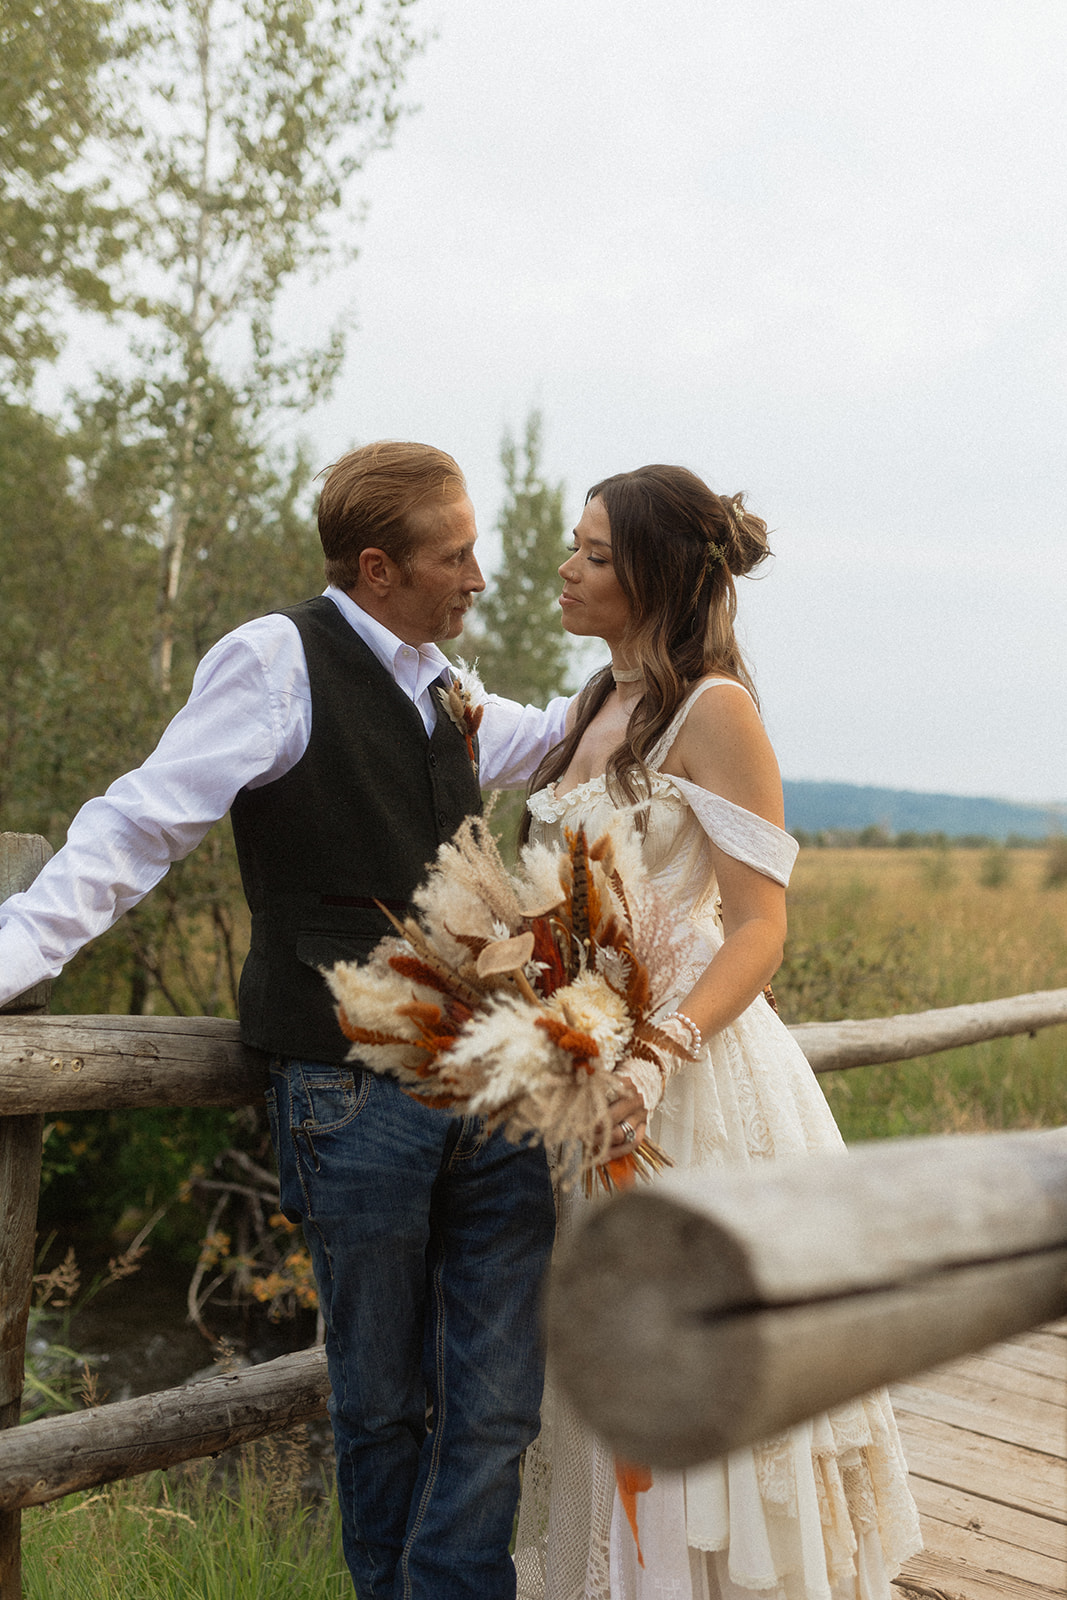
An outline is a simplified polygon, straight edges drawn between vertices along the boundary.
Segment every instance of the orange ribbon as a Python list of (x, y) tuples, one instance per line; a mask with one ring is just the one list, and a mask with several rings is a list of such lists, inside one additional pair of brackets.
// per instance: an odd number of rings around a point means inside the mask
[(650, 1469), (615, 1458), (615, 1471), (618, 1493), (636, 1545), (639, 1564), (643, 1568), (644, 1562), (639, 1539), (637, 1516), (637, 1494), (648, 1491), (653, 1481)]

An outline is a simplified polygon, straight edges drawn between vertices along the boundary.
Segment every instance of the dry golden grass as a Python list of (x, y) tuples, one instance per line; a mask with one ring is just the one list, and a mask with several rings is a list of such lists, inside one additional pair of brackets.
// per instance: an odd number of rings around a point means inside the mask
[[(1050, 858), (1045, 850), (904, 850), (888, 849), (805, 850), (799, 858), (790, 893), (790, 939), (775, 990), (786, 1021), (832, 1020), (941, 1007), (1067, 985), (1067, 885), (1046, 887)], [(1001, 1040), (898, 1065), (861, 1068), (826, 1076), (822, 1083), (847, 1139), (1067, 1124), (1067, 1031), (1060, 1027), (1029, 1037)]]

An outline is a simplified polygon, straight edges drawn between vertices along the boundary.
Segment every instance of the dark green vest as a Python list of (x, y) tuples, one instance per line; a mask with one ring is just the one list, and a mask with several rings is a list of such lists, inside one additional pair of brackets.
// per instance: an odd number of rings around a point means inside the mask
[(308, 748), (296, 766), (275, 782), (239, 793), (230, 809), (244, 889), (252, 914), (251, 947), (240, 979), (239, 1007), (244, 1042), (269, 1053), (329, 1061), (343, 1060), (350, 1047), (336, 1021), (333, 1001), (320, 970), (342, 959), (364, 959), (390, 927), (374, 900), (403, 917), (429, 862), (466, 816), (481, 809), (480, 792), (463, 736), (443, 710), (429, 738), (418, 711), (328, 597), (319, 596), (285, 611), (300, 631), (308, 667), (313, 717)]

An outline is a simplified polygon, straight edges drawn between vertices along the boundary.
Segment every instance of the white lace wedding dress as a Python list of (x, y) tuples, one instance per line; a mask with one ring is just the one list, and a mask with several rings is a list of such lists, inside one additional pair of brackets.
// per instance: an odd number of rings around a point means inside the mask
[[(540, 1437), (527, 1452), (516, 1548), (518, 1600), (890, 1600), (890, 1579), (922, 1542), (893, 1415), (884, 1392), (865, 1397), (757, 1446), (683, 1472), (654, 1472), (651, 1490), (637, 1496), (643, 1569), (617, 1494), (613, 1460), (551, 1384), (551, 1353)], [(810, 1066), (762, 994), (734, 1023), (709, 1040), (702, 1058), (672, 1076), (648, 1130), (681, 1170), (709, 1169), (844, 1145)], [(722, 942), (709, 837), (724, 851), (785, 884), (798, 848), (787, 833), (716, 795), (659, 770), (695, 697), (711, 687), (737, 687), (725, 679), (710, 679), (697, 686), (652, 754), (652, 795), (643, 850), (653, 880), (692, 929), (692, 960), (676, 999), (686, 993)], [(557, 796), (547, 788), (530, 797), (534, 840), (556, 846), (565, 829), (583, 825), (591, 841), (606, 829), (615, 812), (602, 777)], [(560, 1196), (560, 1235), (571, 1230), (587, 1201), (570, 1191)]]

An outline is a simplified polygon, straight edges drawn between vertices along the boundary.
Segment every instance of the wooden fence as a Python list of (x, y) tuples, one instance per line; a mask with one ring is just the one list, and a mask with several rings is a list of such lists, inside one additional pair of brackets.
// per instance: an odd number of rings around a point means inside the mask
[[(0, 1430), (0, 1600), (19, 1600), (21, 1589), (19, 1545), (21, 1508), (53, 1500), (69, 1492), (222, 1450), (325, 1412), (328, 1384), (323, 1351), (307, 1351), (234, 1374), (85, 1412), (16, 1427), (21, 1402), (25, 1337), (31, 1293), (43, 1115), (79, 1110), (192, 1105), (237, 1106), (259, 1100), (267, 1078), (264, 1061), (241, 1044), (236, 1023), (218, 1019), (96, 1016), (52, 1018), (42, 1014), (48, 995), (37, 992), (20, 997), (0, 1020)], [(800, 1025), (792, 1030), (816, 1072), (902, 1059), (1067, 1022), (1067, 988), (998, 1001), (871, 1021)], [(0, 834), (0, 899), (28, 884), (48, 856), (48, 846), (32, 836)], [(957, 1218), (959, 1233), (968, 1229), (966, 1215)]]
[(901, 1140), (853, 1147), (847, 1159), (835, 1151), (742, 1170), (664, 1175), (653, 1188), (632, 1191), (594, 1213), (559, 1253), (550, 1282), (546, 1321), (558, 1379), (590, 1425), (625, 1458), (668, 1468), (689, 1466), (766, 1438), (842, 1402), (1067, 1314), (1067, 1134), (1064, 1130)]

